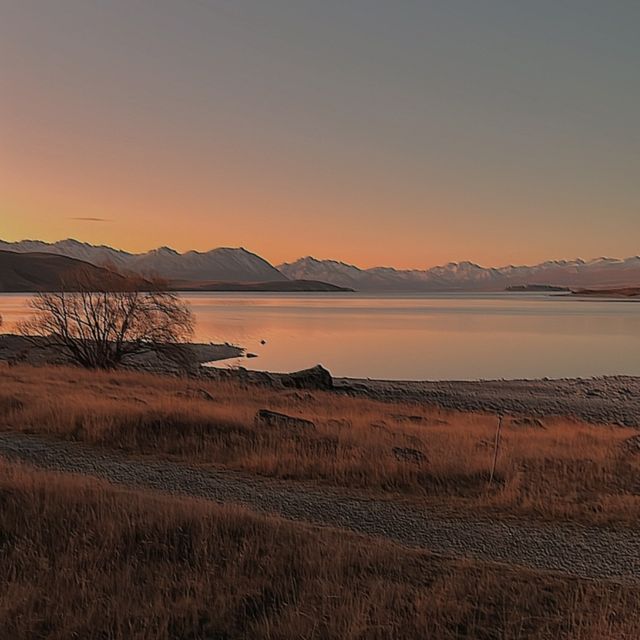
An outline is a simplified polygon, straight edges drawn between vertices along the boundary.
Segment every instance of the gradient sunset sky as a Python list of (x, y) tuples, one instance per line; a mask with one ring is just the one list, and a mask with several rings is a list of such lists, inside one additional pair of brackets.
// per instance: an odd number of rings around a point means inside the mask
[(537, 262), (546, 259), (640, 254), (640, 2), (636, 0), (287, 0), (0, 0), (0, 238), (6, 240), (75, 238), (137, 251), (167, 244), (181, 250), (242, 245), (276, 263), (309, 254), (369, 266), (425, 267), (463, 258), (489, 265)]

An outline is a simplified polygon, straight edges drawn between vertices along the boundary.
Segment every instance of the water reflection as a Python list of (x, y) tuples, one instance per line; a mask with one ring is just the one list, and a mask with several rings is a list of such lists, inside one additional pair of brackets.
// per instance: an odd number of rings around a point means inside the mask
[[(202, 294), (186, 295), (197, 316), (197, 339), (238, 343), (260, 357), (231, 363), (253, 368), (287, 372), (321, 362), (336, 375), (402, 379), (444, 378), (449, 379), (586, 376), (610, 374), (640, 375), (640, 303), (570, 299), (542, 294), (479, 294), (395, 295), (374, 296), (359, 294)], [(7, 294), (0, 297), (0, 310), (9, 326), (25, 314), (26, 296)]]

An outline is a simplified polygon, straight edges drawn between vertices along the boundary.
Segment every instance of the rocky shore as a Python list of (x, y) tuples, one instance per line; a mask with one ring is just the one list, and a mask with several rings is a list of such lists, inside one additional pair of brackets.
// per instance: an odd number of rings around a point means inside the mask
[(219, 378), (235, 378), (247, 383), (267, 385), (275, 388), (294, 387), (316, 390), (330, 390), (336, 393), (367, 397), (378, 401), (411, 403), (438, 406), (446, 409), (467, 412), (484, 412), (540, 419), (557, 416), (568, 417), (594, 424), (607, 424), (630, 427), (640, 427), (640, 377), (614, 376), (592, 378), (456, 381), (399, 381), (341, 378), (332, 378), (329, 372), (319, 365), (310, 369), (289, 374), (278, 374), (240, 369), (224, 370), (211, 369), (207, 375)]
[(489, 412), (499, 414), (520, 415), (542, 418), (554, 416), (566, 416), (596, 424), (613, 424), (621, 426), (640, 427), (640, 377), (622, 376), (608, 376), (593, 378), (518, 380), (445, 381), (428, 381), (422, 382), (343, 379), (334, 379), (334, 388), (339, 391), (361, 395), (384, 401), (398, 401), (435, 405), (452, 410)]

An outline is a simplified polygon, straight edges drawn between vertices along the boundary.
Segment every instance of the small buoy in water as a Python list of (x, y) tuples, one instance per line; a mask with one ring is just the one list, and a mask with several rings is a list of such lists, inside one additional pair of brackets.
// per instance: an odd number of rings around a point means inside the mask
[(260, 344), (263, 345), (267, 344), (266, 343), (266, 340), (262, 339), (261, 341), (260, 339)]

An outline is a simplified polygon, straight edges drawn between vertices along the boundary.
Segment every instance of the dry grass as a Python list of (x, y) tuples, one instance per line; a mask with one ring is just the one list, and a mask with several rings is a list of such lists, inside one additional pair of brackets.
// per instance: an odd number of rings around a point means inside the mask
[[(158, 455), (205, 465), (219, 465), (273, 477), (333, 485), (378, 494), (393, 494), (454, 508), (470, 508), (554, 518), (580, 518), (598, 522), (611, 521), (637, 523), (640, 516), (640, 453), (628, 451), (622, 442), (640, 432), (625, 428), (582, 424), (560, 419), (546, 421), (543, 427), (505, 422), (494, 486), (488, 486), (496, 421), (496, 416), (447, 412), (423, 406), (386, 404), (321, 392), (280, 391), (230, 382), (213, 382), (130, 373), (101, 373), (69, 368), (35, 368), (22, 366), (0, 368), (0, 428), (36, 432), (122, 450), (133, 454)], [(273, 428), (254, 424), (254, 414), (262, 407), (313, 420), (316, 430)], [(411, 448), (424, 453), (424, 461), (397, 460), (393, 447)]]
[(470, 562), (446, 560), (424, 553), (343, 533), (313, 529), (191, 499), (169, 498), (123, 490), (95, 481), (43, 472), (0, 462), (0, 637), (18, 640), (39, 638), (132, 640), (265, 638), (272, 639), (311, 638), (367, 639), (408, 638), (496, 640), (613, 640), (636, 639), (640, 633), (640, 588), (605, 582), (582, 581)]

